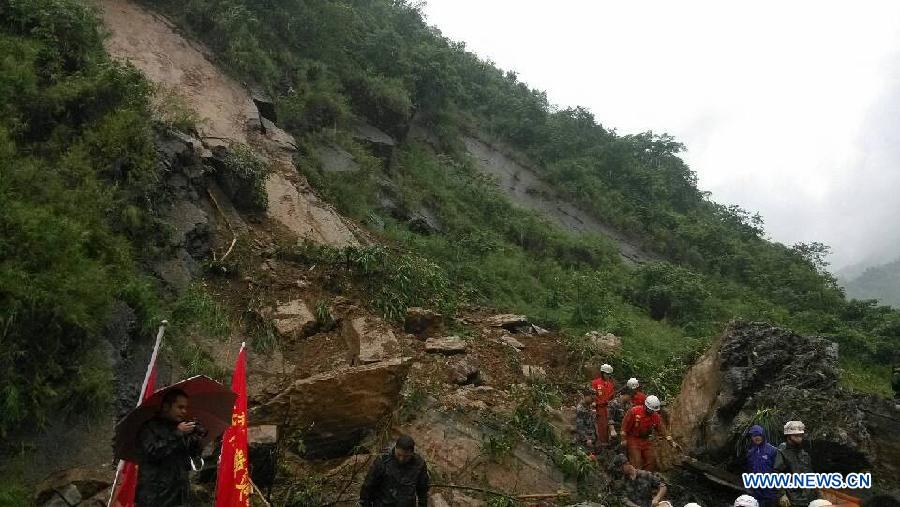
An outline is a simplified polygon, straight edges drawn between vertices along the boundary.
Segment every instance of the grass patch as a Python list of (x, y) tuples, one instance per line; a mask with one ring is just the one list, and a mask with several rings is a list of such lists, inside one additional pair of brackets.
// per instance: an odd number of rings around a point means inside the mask
[(849, 358), (842, 357), (840, 363), (843, 373), (840, 383), (845, 387), (857, 392), (877, 395), (889, 399), (893, 396), (891, 385), (891, 367), (887, 365), (875, 364), (868, 362), (863, 362)]

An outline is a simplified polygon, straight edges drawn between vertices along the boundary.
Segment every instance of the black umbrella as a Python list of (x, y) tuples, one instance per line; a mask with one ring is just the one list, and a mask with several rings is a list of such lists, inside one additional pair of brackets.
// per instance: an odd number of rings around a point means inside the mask
[(115, 426), (114, 451), (116, 458), (133, 461), (137, 461), (137, 446), (138, 434), (145, 423), (156, 416), (161, 409), (163, 397), (172, 390), (180, 390), (185, 392), (189, 398), (188, 419), (197, 421), (209, 431), (202, 441), (204, 446), (223, 433), (226, 428), (231, 425), (231, 417), (236, 395), (231, 389), (203, 375), (198, 375), (158, 390), (138, 407), (131, 411)]

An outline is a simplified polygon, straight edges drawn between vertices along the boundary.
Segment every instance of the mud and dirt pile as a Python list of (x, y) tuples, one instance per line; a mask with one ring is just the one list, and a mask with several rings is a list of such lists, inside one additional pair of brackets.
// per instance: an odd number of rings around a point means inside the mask
[(840, 388), (837, 344), (823, 338), (798, 335), (788, 330), (761, 323), (731, 323), (724, 333), (688, 372), (683, 381), (681, 391), (670, 412), (672, 434), (692, 453), (708, 462), (734, 467), (736, 463), (736, 438), (741, 438), (750, 424), (766, 419), (775, 432), (769, 437), (779, 440), (781, 427), (787, 420), (803, 420), (807, 429), (807, 438), (815, 469), (824, 472), (856, 472), (869, 469), (884, 478), (900, 476), (900, 456), (897, 452), (899, 438), (895, 432), (885, 431), (891, 417), (888, 401), (875, 398), (860, 398)]

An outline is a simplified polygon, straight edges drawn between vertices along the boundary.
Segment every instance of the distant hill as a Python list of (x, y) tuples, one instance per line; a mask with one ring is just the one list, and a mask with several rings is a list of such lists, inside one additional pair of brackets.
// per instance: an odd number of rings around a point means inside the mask
[(877, 299), (881, 302), (896, 307), (900, 307), (900, 258), (894, 261), (880, 266), (870, 267), (857, 276), (844, 284), (847, 291), (848, 296), (858, 299)]

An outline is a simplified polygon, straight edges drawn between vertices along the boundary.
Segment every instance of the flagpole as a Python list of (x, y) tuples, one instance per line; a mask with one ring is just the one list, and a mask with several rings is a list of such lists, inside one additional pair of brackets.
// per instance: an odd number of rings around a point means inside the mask
[[(159, 349), (163, 335), (168, 324), (168, 320), (162, 320), (156, 337), (155, 343), (143, 382), (136, 406), (140, 406), (143, 401), (145, 392), (153, 369), (156, 363)], [(119, 459), (117, 466), (116, 473), (113, 481), (107, 507), (111, 506), (115, 491), (118, 479), (124, 465), (124, 460)]]

